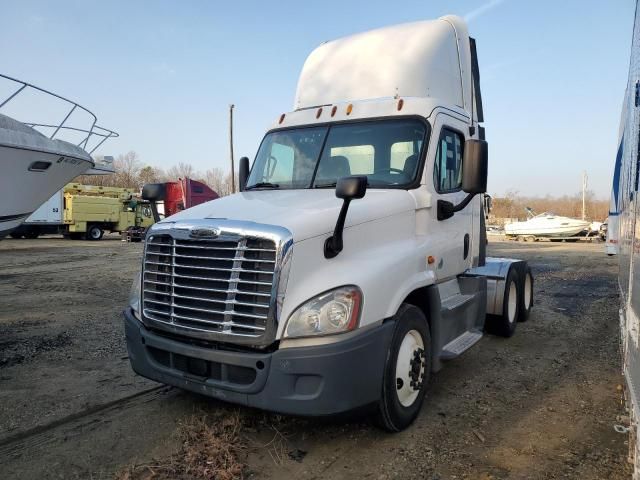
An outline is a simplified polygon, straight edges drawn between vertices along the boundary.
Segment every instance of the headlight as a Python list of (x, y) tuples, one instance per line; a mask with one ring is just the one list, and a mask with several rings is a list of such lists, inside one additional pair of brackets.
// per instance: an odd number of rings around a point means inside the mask
[(360, 289), (354, 286), (344, 286), (324, 293), (309, 300), (295, 310), (289, 318), (285, 328), (284, 337), (301, 337), (323, 335), (345, 332), (355, 329), (358, 324), (362, 300), (362, 293)]
[(141, 318), (140, 309), (141, 287), (141, 272), (139, 272), (135, 275), (133, 283), (130, 290), (129, 299), (129, 305), (132, 309), (136, 317), (140, 320)]

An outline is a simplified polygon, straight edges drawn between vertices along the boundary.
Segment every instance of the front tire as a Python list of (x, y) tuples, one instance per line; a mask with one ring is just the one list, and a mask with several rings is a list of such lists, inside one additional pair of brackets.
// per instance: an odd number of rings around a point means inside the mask
[(381, 396), (378, 406), (377, 420), (381, 427), (390, 432), (397, 432), (405, 429), (412, 423), (419, 414), (425, 395), (431, 371), (431, 341), (428, 323), (422, 311), (413, 305), (403, 304), (395, 315), (395, 328), (386, 358)]

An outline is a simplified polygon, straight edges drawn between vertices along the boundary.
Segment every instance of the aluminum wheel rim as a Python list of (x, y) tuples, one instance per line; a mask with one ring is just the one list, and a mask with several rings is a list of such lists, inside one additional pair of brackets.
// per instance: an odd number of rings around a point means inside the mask
[(532, 294), (532, 282), (531, 275), (527, 274), (525, 277), (524, 295), (525, 307), (528, 311), (529, 310), (531, 306)]
[[(407, 407), (411, 406), (417, 399), (420, 389), (411, 385), (413, 381), (411, 377), (412, 365), (412, 361), (416, 352), (420, 350), (424, 353), (424, 343), (421, 334), (416, 330), (410, 330), (405, 335), (399, 349), (397, 358), (395, 375), (396, 381), (396, 392), (398, 399), (402, 406)], [(424, 358), (422, 358), (419, 375), (419, 381), (421, 385), (424, 374), (424, 369), (425, 365)]]
[(517, 301), (517, 293), (515, 281), (511, 281), (509, 284), (508, 305), (507, 308), (508, 321), (511, 323), (515, 322), (516, 317)]

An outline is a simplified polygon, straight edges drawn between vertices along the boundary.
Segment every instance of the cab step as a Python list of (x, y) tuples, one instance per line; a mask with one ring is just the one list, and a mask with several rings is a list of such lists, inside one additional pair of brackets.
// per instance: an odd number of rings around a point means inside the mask
[(482, 338), (482, 331), (467, 331), (444, 346), (439, 357), (444, 360), (449, 360), (457, 357), (476, 343)]

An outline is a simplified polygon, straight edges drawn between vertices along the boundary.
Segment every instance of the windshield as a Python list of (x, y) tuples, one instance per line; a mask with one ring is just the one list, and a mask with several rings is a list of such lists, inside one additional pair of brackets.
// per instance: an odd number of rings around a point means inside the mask
[(367, 175), (369, 188), (395, 188), (410, 185), (415, 181), (427, 132), (426, 123), (416, 119), (394, 119), (392, 120), (358, 122), (325, 126), (299, 128), (268, 133), (261, 144), (247, 183), (247, 189), (273, 188), (288, 189), (323, 188), (333, 187), (339, 178), (352, 175)]

